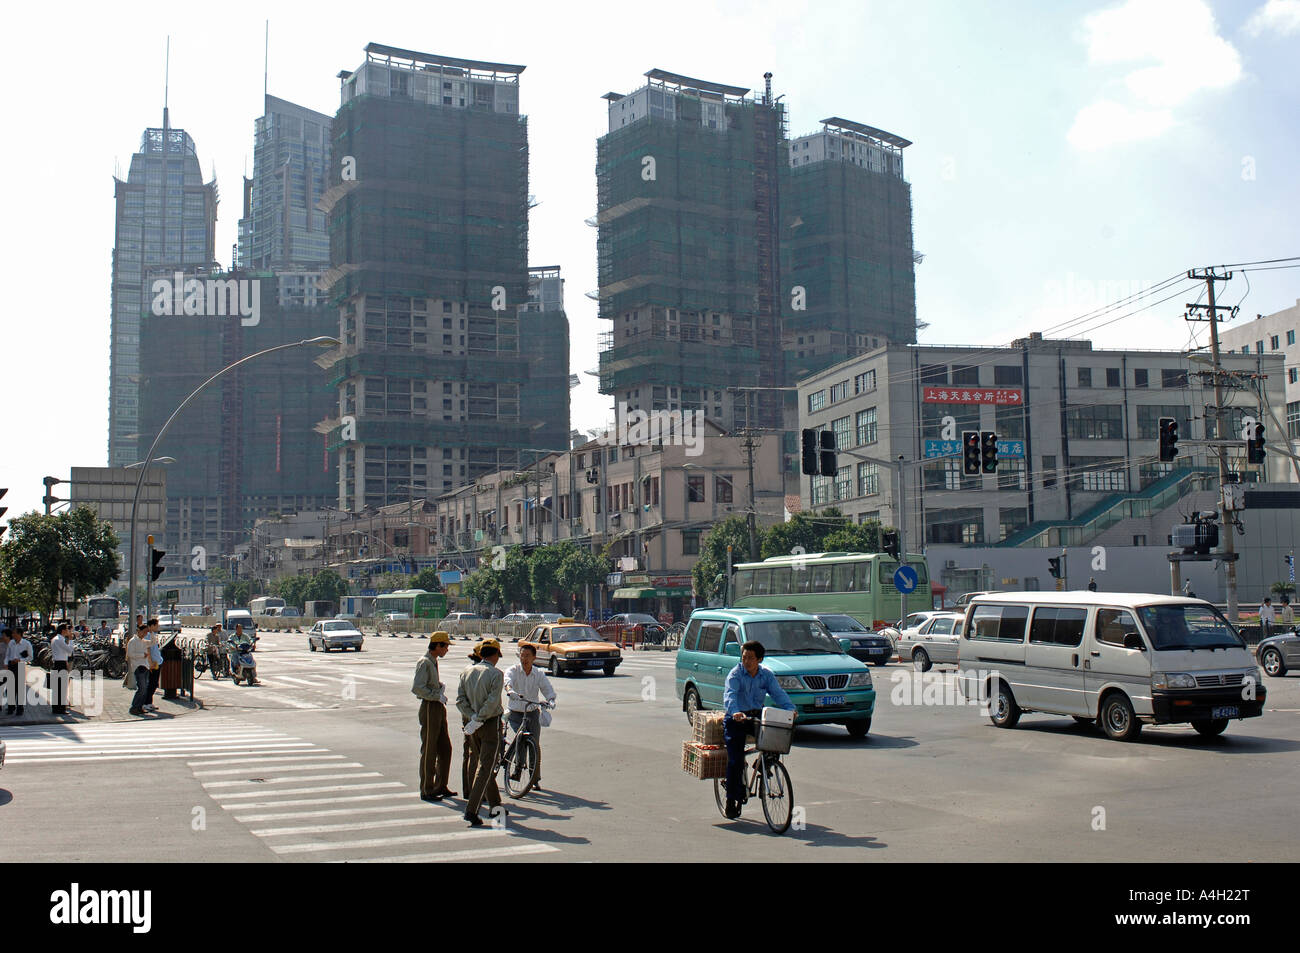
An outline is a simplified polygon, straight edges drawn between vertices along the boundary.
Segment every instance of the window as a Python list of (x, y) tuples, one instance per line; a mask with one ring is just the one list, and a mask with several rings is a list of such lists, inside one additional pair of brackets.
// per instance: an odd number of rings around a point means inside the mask
[(1288, 437), (1292, 439), (1300, 438), (1300, 401), (1288, 402), (1286, 410), (1286, 418)]
[(996, 386), (1010, 386), (1023, 384), (1023, 368), (1019, 365), (994, 365), (994, 382)]
[(1117, 388), (1121, 386), (1120, 372), (1120, 368), (1106, 368), (1106, 386), (1109, 388)]
[(921, 365), (920, 370), (920, 380), (923, 385), (935, 385), (942, 386), (948, 384), (948, 369), (946, 365)]
[(820, 390), (808, 395), (808, 410), (810, 413), (817, 412), (826, 406), (826, 394), (825, 390)]
[(1028, 512), (1027, 507), (999, 508), (999, 541), (1004, 540), (1025, 528), (1028, 524)]
[(1091, 405), (1067, 410), (1066, 425), (1067, 433), (1070, 439), (1123, 439), (1123, 409), (1121, 405)]
[(875, 390), (876, 384), (876, 374), (875, 370), (870, 370), (863, 373), (856, 375), (854, 379), (854, 393), (859, 394)]
[(851, 469), (846, 466), (839, 468), (834, 479), (835, 497), (836, 500), (845, 500), (850, 499), (853, 495), (853, 477)]
[(1052, 644), (1075, 648), (1081, 644), (1083, 632), (1088, 610), (1083, 608), (1064, 608), (1038, 607), (1034, 611), (1029, 640), (1031, 644)]
[(1134, 369), (1134, 384), (1135, 388), (1147, 388), (1149, 385), (1149, 373), (1147, 369)]
[(1279, 347), (1279, 335), (1272, 335), (1270, 338), (1270, 350), (1277, 350)]
[(705, 502), (705, 478), (701, 475), (689, 475), (687, 482), (687, 496), (688, 502)]
[(1255, 345), (1257, 355), (1258, 354), (1264, 354), (1264, 344), (1263, 340), (1258, 340)]
[(1095, 636), (1098, 642), (1120, 646), (1124, 645), (1124, 638), (1127, 633), (1139, 631), (1136, 621), (1131, 613), (1125, 610), (1109, 609), (1098, 609), (1095, 624)]
[(1296, 344), (1295, 329), (1286, 331), (1286, 342), (1288, 346)]
[(1045, 455), (1042, 458), (1042, 464), (1043, 476), (1042, 480), (1044, 489), (1052, 488), (1057, 485), (1056, 464), (1056, 457)]
[(876, 495), (879, 491), (879, 465), (862, 462), (857, 464), (858, 496)]
[(1185, 439), (1190, 438), (1189, 415), (1187, 407), (1175, 405), (1139, 405), (1137, 409), (1137, 439), (1159, 439), (1159, 419), (1163, 417), (1173, 417), (1178, 423), (1180, 436)]
[(960, 386), (979, 387), (979, 381), (978, 366), (953, 365), (952, 370), (952, 384), (955, 386)]
[(831, 429), (835, 436), (836, 440), (835, 446), (839, 449), (848, 449), (852, 446), (851, 442), (850, 417), (846, 416), (832, 420), (831, 425)]
[(1084, 492), (1114, 492), (1127, 490), (1127, 473), (1123, 458), (1081, 457), (1072, 457), (1070, 463), (1074, 475), (1072, 479), (1077, 489)]
[(689, 623), (686, 630), (683, 635), (680, 648), (690, 651), (696, 650), (701, 626), (700, 620), (694, 620)]
[(811, 495), (813, 505), (820, 505), (829, 502), (830, 482), (830, 478), (823, 476), (813, 476), (811, 482)]
[(1009, 406), (995, 408), (995, 429), (1000, 438), (1012, 440), (1024, 439), (1025, 435), (1024, 411), (1023, 407)]
[(1081, 388), (1092, 388), (1092, 369), (1088, 367), (1081, 367), (1077, 369), (1078, 385)]
[(1027, 606), (1019, 605), (979, 605), (974, 608), (970, 626), (965, 633), (968, 639), (1020, 643), (1024, 641), (1024, 634), (1029, 611)]
[(716, 653), (720, 650), (721, 638), (724, 626), (722, 622), (706, 622), (702, 623), (696, 650), (701, 652)]
[(1297, 373), (1297, 369), (1293, 367), (1294, 368), (1288, 368), (1288, 383), (1294, 384), (1297, 383), (1298, 374)]
[(1188, 388), (1188, 374), (1186, 369), (1174, 369), (1166, 368), (1161, 370), (1162, 384), (1162, 388)]
[(1024, 459), (999, 459), (997, 473), (997, 484), (999, 489), (1026, 490), (1026, 465)]
[(832, 386), (830, 390), (830, 400), (832, 404), (846, 399), (848, 395), (848, 388), (849, 382), (846, 380)]
[(715, 478), (715, 502), (729, 504), (733, 502), (733, 486), (731, 477), (728, 475), (717, 475)]
[(877, 409), (873, 407), (856, 413), (857, 445), (876, 443), (877, 439)]
[(700, 542), (701, 530), (683, 530), (681, 534), (682, 544), (682, 555), (698, 555), (700, 551)]

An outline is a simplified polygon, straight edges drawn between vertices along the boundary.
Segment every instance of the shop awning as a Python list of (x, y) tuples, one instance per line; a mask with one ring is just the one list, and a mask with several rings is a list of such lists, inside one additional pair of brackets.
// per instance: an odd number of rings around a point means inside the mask
[(611, 598), (618, 599), (637, 599), (655, 597), (659, 590), (652, 588), (630, 587), (632, 588), (621, 588), (614, 591)]
[(688, 597), (692, 595), (692, 587), (677, 587), (659, 588), (655, 590), (656, 595), (660, 597), (670, 598), (681, 597)]

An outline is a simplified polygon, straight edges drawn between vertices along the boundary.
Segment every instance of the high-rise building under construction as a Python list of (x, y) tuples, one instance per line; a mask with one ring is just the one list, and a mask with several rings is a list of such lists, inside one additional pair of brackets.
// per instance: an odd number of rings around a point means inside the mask
[[(521, 307), (529, 302), (527, 121), (519, 112), (519, 76), (525, 67), (432, 55), (370, 43), (357, 70), (341, 72), (341, 106), (334, 118), (330, 186), (321, 205), (328, 210), (331, 254), (327, 291), (338, 310), (342, 355), (334, 367), (338, 412), (324, 424), (339, 455), (338, 500), (345, 509), (388, 504), (441, 493), (495, 470), (530, 462), (537, 448), (547, 449), (539, 430), (557, 423), (567, 439), (569, 407), (564, 399), (561, 422), (543, 404), (525, 399), (535, 367), (522, 345)], [(567, 399), (567, 352), (562, 373), (553, 374)]]
[(701, 411), (724, 427), (791, 427), (793, 402), (781, 392), (805, 374), (885, 341), (916, 340), (910, 190), (902, 175), (901, 151), (907, 141), (843, 119), (825, 120), (823, 132), (790, 142), (784, 103), (772, 95), (769, 73), (763, 94), (749, 98), (749, 90), (656, 70), (646, 73), (648, 83), (631, 94), (606, 93), (610, 129), (597, 146), (599, 315), (613, 323), (600, 342), (601, 391), (633, 409)]

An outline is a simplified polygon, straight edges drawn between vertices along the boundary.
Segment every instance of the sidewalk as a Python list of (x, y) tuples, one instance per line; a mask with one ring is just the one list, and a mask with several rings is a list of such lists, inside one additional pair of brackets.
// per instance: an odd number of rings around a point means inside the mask
[(37, 724), (77, 724), (134, 721), (150, 721), (165, 720), (203, 709), (202, 702), (180, 694), (174, 699), (166, 699), (161, 688), (155, 693), (154, 703), (158, 710), (141, 717), (128, 714), (135, 691), (124, 688), (121, 679), (108, 679), (101, 676), (87, 676), (81, 683), (71, 680), (68, 714), (56, 715), (52, 713), (49, 702), (49, 692), (45, 685), (45, 670), (32, 665), (27, 672), (28, 692), (24, 714), (20, 716), (4, 714), (7, 706), (0, 706), (0, 730), (6, 727)]

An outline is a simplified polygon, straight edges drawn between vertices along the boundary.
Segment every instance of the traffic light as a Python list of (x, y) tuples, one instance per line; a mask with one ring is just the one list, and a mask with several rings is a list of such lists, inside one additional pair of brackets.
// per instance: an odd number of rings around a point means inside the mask
[(150, 547), (151, 567), (151, 579), (155, 582), (165, 571), (165, 567), (161, 564), (166, 552)]
[(1054, 578), (1058, 579), (1062, 578), (1061, 573), (1061, 557), (1051, 557), (1048, 559), (1049, 565), (1049, 574)]
[(815, 476), (819, 474), (818, 455), (818, 442), (817, 431), (810, 429), (802, 429), (802, 460), (801, 470), (804, 475)]
[(962, 435), (963, 449), (963, 475), (978, 475), (981, 471), (980, 438), (980, 433), (976, 431), (964, 431)]
[(62, 500), (51, 493), (54, 486), (64, 481), (51, 476), (47, 476), (43, 478), (43, 483), (46, 491), (42, 501), (46, 508), (47, 516), (51, 511), (52, 505)]
[[(7, 494), (8, 490), (7, 488), (0, 488), (0, 500)], [(0, 526), (0, 538), (7, 531), (8, 525)], [(7, 507), (0, 506), (0, 517), (3, 517), (4, 513), (7, 512)]]
[(829, 430), (821, 430), (820, 435), (820, 474), (824, 477), (835, 477), (838, 471), (836, 454), (837, 446), (837, 439), (835, 433)]
[(1247, 462), (1253, 464), (1263, 464), (1265, 457), (1264, 440), (1264, 425), (1256, 423), (1254, 431), (1254, 438), (1247, 441)]
[(980, 434), (982, 472), (986, 474), (992, 474), (996, 472), (998, 463), (997, 452), (997, 433), (992, 431), (985, 431)]
[(886, 531), (882, 533), (882, 548), (885, 553), (897, 561), (900, 557), (900, 544), (899, 533), (896, 531)]
[(1177, 448), (1178, 434), (1178, 424), (1175, 418), (1167, 417), (1160, 417), (1159, 422), (1159, 461), (1168, 462), (1174, 460), (1178, 452)]

